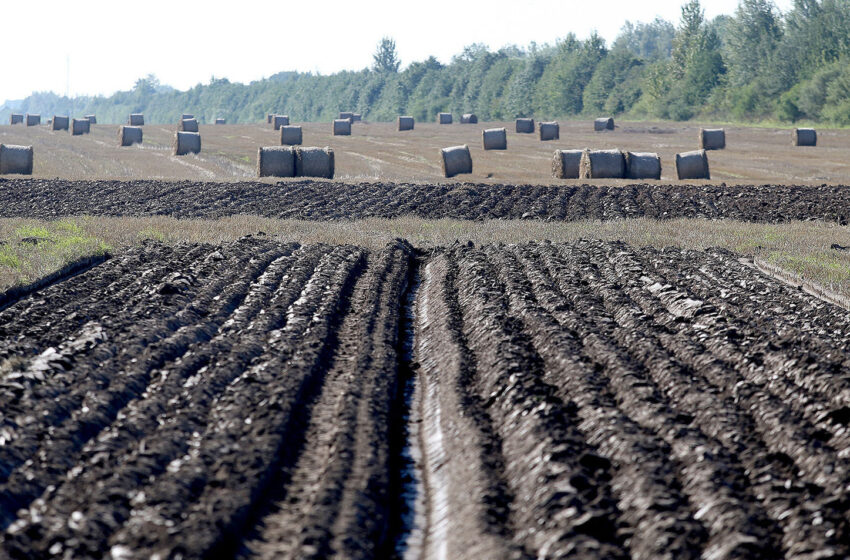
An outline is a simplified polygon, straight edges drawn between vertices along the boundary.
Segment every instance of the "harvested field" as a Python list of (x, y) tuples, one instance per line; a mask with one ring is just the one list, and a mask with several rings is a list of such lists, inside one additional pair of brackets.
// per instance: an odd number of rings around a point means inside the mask
[(472, 246), (462, 243), (420, 255), (402, 240), (374, 250), (346, 245), (300, 245), (250, 237), (221, 245), (147, 243), (22, 299), (5, 301), (0, 324), (0, 555), (21, 558), (251, 557), (270, 558), (551, 558), (573, 556), (616, 558), (714, 558), (845, 557), (850, 554), (846, 483), (850, 450), (846, 356), (850, 318), (845, 311), (772, 279), (727, 251), (636, 248), (615, 241)]

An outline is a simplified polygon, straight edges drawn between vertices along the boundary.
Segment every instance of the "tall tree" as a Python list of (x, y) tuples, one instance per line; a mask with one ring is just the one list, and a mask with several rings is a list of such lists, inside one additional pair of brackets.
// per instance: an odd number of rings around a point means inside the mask
[(395, 41), (389, 37), (383, 37), (379, 43), (376, 51), (373, 56), (374, 61), (373, 68), (376, 72), (385, 73), (389, 72), (392, 73), (398, 72), (400, 65), (400, 61), (397, 54)]

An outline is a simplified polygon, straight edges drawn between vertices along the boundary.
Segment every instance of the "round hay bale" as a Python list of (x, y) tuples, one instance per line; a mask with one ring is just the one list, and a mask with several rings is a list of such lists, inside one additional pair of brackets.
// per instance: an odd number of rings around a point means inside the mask
[(319, 177), (332, 179), (335, 172), (335, 160), (333, 150), (329, 147), (320, 148), (316, 147), (295, 147), (295, 156), (296, 176), (301, 177)]
[(594, 130), (599, 131), (614, 130), (614, 119), (609, 117), (607, 118), (599, 118), (595, 119), (594, 124)]
[(351, 119), (337, 119), (333, 121), (333, 136), (342, 135), (351, 135)]
[(176, 131), (173, 143), (173, 155), (179, 156), (191, 153), (198, 154), (201, 150), (201, 138), (199, 133), (194, 132)]
[(486, 129), (482, 131), (483, 144), (484, 150), (507, 150), (506, 132), (506, 128), (493, 128), (491, 129)]
[(280, 131), (280, 141), (281, 145), (298, 145), (302, 144), (302, 126), (281, 126)]
[(359, 113), (353, 113), (351, 118), (352, 122), (361, 122), (362, 120), (362, 115)]
[(91, 125), (97, 124), (97, 122), (96, 115), (86, 115), (83, 117), (89, 121)]
[(276, 146), (272, 147), (258, 147), (257, 170), (258, 177), (274, 176), (275, 177), (294, 177), (296, 173), (295, 158), (296, 160), (295, 148), (287, 146)]
[(130, 146), (137, 143), (140, 144), (143, 142), (143, 128), (125, 125), (120, 126), (118, 131), (119, 147), (123, 147)]
[(815, 129), (811, 128), (796, 128), (793, 133), (793, 145), (798, 146), (817, 146), (817, 134)]
[(71, 126), (71, 135), (77, 135), (88, 134), (90, 131), (90, 122), (86, 119), (78, 119), (74, 118), (76, 119), (72, 119)]
[(354, 113), (352, 112), (344, 111), (339, 113), (339, 118), (340, 120), (347, 119), (353, 122), (354, 118)]
[(189, 114), (183, 113), (181, 116), (181, 120), (192, 119), (194, 119), (195, 118), (193, 114)]
[(288, 115), (272, 115), (272, 123), (275, 130), (279, 130), (281, 126), (286, 126), (290, 124), (290, 120)]
[(699, 150), (682, 153), (676, 155), (676, 162), (677, 176), (679, 180), (692, 179), (710, 179), (709, 165), (706, 152), (703, 148)]
[(476, 115), (471, 113), (467, 113), (469, 114), (463, 114), (461, 118), (461, 124), (477, 124), (478, 120)]
[(538, 127), (540, 140), (542, 141), (559, 140), (559, 123), (554, 121), (550, 122), (541, 122)]
[(226, 119), (224, 118), (216, 118), (215, 121), (215, 125), (225, 125), (226, 123)]
[(144, 126), (144, 115), (140, 113), (134, 113), (129, 115), (128, 124), (132, 126)]
[(188, 132), (199, 132), (198, 123), (197, 119), (193, 118), (188, 118), (186, 119), (182, 119), (178, 124), (178, 130)]
[(442, 170), (446, 178), (450, 178), (460, 174), (468, 174), (472, 173), (473, 167), (471, 155), (467, 145), (462, 145), (441, 149)]
[(438, 113), (438, 123), (442, 125), (452, 124), (452, 114), (450, 113), (444, 113), (440, 112), (442, 113)]
[(62, 116), (54, 115), (50, 125), (51, 130), (69, 130), (69, 122), (70, 120), (68, 116)]
[(534, 133), (535, 129), (535, 122), (533, 118), (517, 118), (515, 124), (516, 129), (516, 133)]
[(580, 167), (583, 150), (555, 150), (552, 171), (553, 177), (563, 179), (578, 179), (580, 176)]
[(586, 179), (603, 178), (624, 178), (626, 171), (626, 164), (623, 152), (617, 149), (607, 150), (586, 150), (583, 151), (580, 164), (580, 178)]
[(273, 115), (272, 113), (268, 113), (267, 116), (267, 124), (271, 124), (272, 123)]
[(706, 150), (717, 150), (725, 148), (725, 129), (700, 129), (700, 148)]
[(404, 131), (413, 130), (415, 123), (414, 117), (410, 116), (399, 116), (397, 120), (397, 125), (398, 131)]
[(10, 145), (0, 144), (0, 175), (9, 174), (18, 174), (31, 175), (33, 167), (33, 146)]
[(40, 114), (31, 114), (27, 113), (25, 118), (26, 126), (35, 126), (41, 124), (41, 118)]
[(660, 179), (662, 167), (660, 158), (657, 153), (630, 152), (626, 152), (625, 156), (626, 166), (626, 177), (630, 179)]
[(22, 114), (18, 114), (12, 113), (10, 116), (10, 125), (21, 124), (23, 124), (24, 120), (24, 115)]

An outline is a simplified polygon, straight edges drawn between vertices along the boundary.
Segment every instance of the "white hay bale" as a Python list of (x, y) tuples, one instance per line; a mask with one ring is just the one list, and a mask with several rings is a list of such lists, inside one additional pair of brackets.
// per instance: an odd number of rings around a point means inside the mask
[(69, 124), (70, 120), (68, 116), (62, 116), (54, 115), (50, 125), (51, 130), (69, 130)]
[(580, 176), (580, 167), (583, 150), (555, 150), (552, 171), (553, 177), (563, 179), (578, 179)]
[(225, 125), (226, 123), (226, 119), (224, 118), (216, 118), (215, 121), (215, 125)]
[(817, 146), (817, 134), (815, 129), (811, 128), (796, 128), (793, 133), (793, 145), (798, 146)]
[(333, 122), (333, 136), (342, 135), (351, 135), (351, 119), (335, 119)]
[(194, 132), (176, 131), (173, 143), (173, 155), (179, 156), (191, 153), (200, 153), (201, 149), (201, 138), (199, 133)]
[(295, 154), (296, 176), (301, 177), (319, 177), (332, 179), (335, 172), (335, 160), (333, 150), (329, 147), (320, 148), (316, 147), (295, 147)]
[(700, 129), (700, 148), (706, 150), (717, 150), (725, 148), (725, 129)]
[(478, 120), (476, 115), (471, 113), (467, 113), (469, 114), (463, 114), (461, 118), (461, 124), (477, 124)]
[(130, 146), (137, 143), (140, 144), (143, 142), (143, 129), (140, 127), (136, 127), (127, 125), (123, 125), (119, 127), (118, 133), (119, 147), (123, 147)]
[(626, 164), (626, 177), (630, 179), (660, 179), (662, 169), (660, 156), (656, 153), (634, 152), (626, 152), (625, 156)]
[(284, 146), (275, 146), (271, 147), (258, 147), (257, 170), (258, 177), (264, 177), (268, 176), (279, 177), (294, 177), (296, 173), (296, 156), (294, 147)]
[(140, 113), (134, 113), (129, 115), (128, 124), (132, 126), (144, 126), (144, 115)]
[(583, 151), (580, 164), (580, 178), (586, 179), (603, 178), (625, 178), (626, 164), (623, 152), (617, 149), (607, 150), (591, 150), (587, 149)]
[(535, 122), (533, 118), (517, 118), (515, 123), (516, 129), (516, 133), (534, 133), (535, 129)]
[(359, 113), (353, 113), (351, 118), (352, 122), (361, 122), (362, 120), (362, 115)]
[(91, 125), (97, 124), (97, 122), (96, 115), (86, 115), (83, 117), (89, 121)]
[(298, 145), (302, 144), (302, 127), (293, 125), (291, 126), (281, 126), (280, 131), (280, 141), (281, 145)]
[(193, 114), (189, 114), (183, 113), (181, 116), (181, 120), (192, 119), (194, 119), (195, 118)]
[(27, 113), (25, 117), (26, 126), (35, 126), (41, 124), (41, 118), (40, 114), (31, 114)]
[(77, 135), (88, 134), (90, 131), (90, 122), (86, 119), (79, 119), (73, 118), (71, 124), (71, 135)]
[(491, 129), (486, 129), (482, 131), (483, 144), (484, 150), (507, 150), (506, 129), (504, 128), (493, 128)]
[(10, 145), (0, 144), (0, 175), (9, 174), (18, 174), (31, 175), (33, 167), (33, 146)]
[(275, 130), (279, 130), (281, 126), (286, 126), (290, 124), (290, 120), (288, 115), (272, 115), (272, 123)]
[(595, 119), (594, 124), (594, 130), (599, 131), (614, 130), (614, 119), (609, 117), (607, 118), (599, 118)]
[(341, 120), (348, 119), (349, 121), (353, 121), (354, 117), (354, 112), (343, 111), (339, 113), (339, 119)]
[(404, 131), (413, 130), (415, 123), (414, 117), (410, 116), (399, 116), (397, 120), (397, 125), (398, 131)]
[(540, 122), (538, 127), (540, 140), (542, 141), (559, 140), (559, 123), (554, 121), (550, 122)]
[(438, 113), (438, 123), (442, 125), (452, 124), (452, 114), (450, 113), (446, 113), (440, 112), (442, 113)]
[(178, 130), (188, 132), (199, 132), (198, 123), (197, 119), (193, 118), (188, 118), (186, 119), (182, 119), (178, 124)]
[(445, 177), (449, 178), (459, 174), (468, 174), (472, 173), (473, 167), (471, 155), (467, 145), (462, 145), (441, 149), (442, 169)]
[(10, 125), (21, 124), (23, 124), (24, 120), (24, 115), (22, 114), (18, 114), (12, 113), (10, 116)]
[(710, 179), (709, 165), (706, 152), (703, 148), (699, 150), (682, 153), (676, 155), (676, 161), (677, 175), (679, 180), (690, 179)]

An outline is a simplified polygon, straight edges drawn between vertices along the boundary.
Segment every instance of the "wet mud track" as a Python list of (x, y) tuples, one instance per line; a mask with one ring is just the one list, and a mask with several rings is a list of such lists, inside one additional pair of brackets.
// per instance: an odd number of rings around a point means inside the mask
[(223, 246), (146, 244), (23, 298), (0, 313), (0, 557), (23, 558), (715, 558), (844, 558), (850, 556), (850, 360), (847, 353), (850, 319), (846, 311), (771, 279), (729, 252), (643, 249), (598, 241), (450, 247), (422, 256), (401, 240), (377, 252), (349, 246), (304, 246), (247, 238)]
[(54, 218), (77, 215), (136, 216), (166, 215), (181, 218), (219, 218), (241, 213), (268, 217), (311, 220), (331, 220), (415, 216), (428, 219), (533, 219), (559, 221), (594, 219), (605, 220), (642, 217), (662, 219), (683, 218), (733, 219), (771, 223), (817, 219), (845, 224), (850, 223), (850, 188), (843, 186), (819, 186), (638, 184), (622, 186), (586, 185), (531, 185), (359, 183), (308, 181), (272, 183), (253, 182), (209, 183), (182, 181), (78, 181), (31, 179), (0, 179), (0, 217)]

